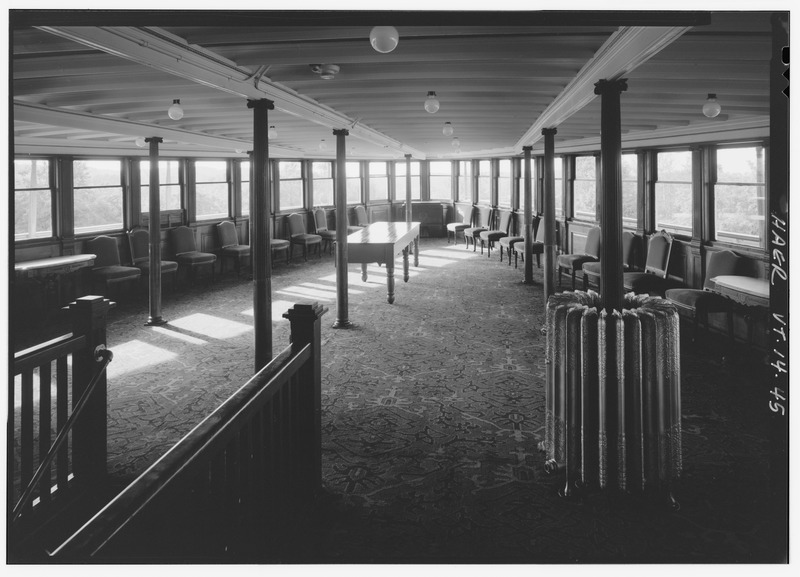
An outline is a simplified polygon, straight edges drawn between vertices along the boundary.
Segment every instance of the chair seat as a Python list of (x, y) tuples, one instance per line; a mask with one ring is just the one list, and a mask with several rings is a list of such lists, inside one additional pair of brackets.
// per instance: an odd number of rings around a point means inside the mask
[(465, 230), (465, 229), (469, 228), (470, 225), (465, 223), (459, 223), (456, 222), (452, 223), (448, 223), (446, 226), (447, 230), (452, 232), (461, 231)]
[(503, 236), (499, 241), (500, 245), (506, 247), (512, 247), (513, 244), (520, 241), (524, 241), (524, 236)]
[(221, 247), (221, 254), (239, 257), (244, 256), (250, 256), (250, 245), (231, 245), (233, 246)]
[(665, 298), (680, 306), (708, 312), (726, 312), (734, 308), (735, 303), (730, 299), (711, 291), (701, 289), (681, 288), (673, 288), (665, 291)]
[(364, 227), (353, 225), (355, 226), (348, 226), (347, 229), (347, 233), (350, 234), (357, 232), (363, 229)]
[(679, 281), (658, 276), (654, 274), (641, 271), (643, 272), (632, 272), (624, 273), (623, 278), (624, 290), (638, 294), (655, 294), (663, 297), (668, 289), (674, 289), (683, 287), (683, 283)]
[(506, 232), (498, 230), (485, 230), (480, 233), (480, 238), (484, 241), (493, 242), (501, 239), (509, 235)]
[(581, 269), (585, 263), (594, 262), (599, 260), (595, 257), (584, 254), (565, 254), (563, 255), (559, 255), (557, 261), (559, 267), (575, 270)]
[(318, 231), (316, 234), (320, 236), (323, 240), (328, 240), (335, 241), (336, 239), (336, 231), (326, 230), (322, 231)]
[(216, 255), (198, 251), (191, 251), (177, 254), (176, 253), (175, 258), (177, 262), (189, 265), (196, 265), (216, 262)]
[(93, 268), (91, 273), (98, 278), (106, 282), (113, 281), (131, 279), (139, 277), (141, 274), (141, 270), (136, 267), (132, 267), (116, 265)]
[[(178, 263), (174, 261), (161, 261), (161, 269), (162, 273), (167, 273), (175, 271), (178, 269)], [(135, 266), (141, 270), (142, 274), (149, 275), (150, 265), (149, 261), (143, 261), (135, 264)]]
[[(600, 261), (595, 261), (591, 262), (585, 263), (582, 266), (583, 272), (591, 276), (600, 276), (601, 272), (601, 265)], [(623, 263), (623, 271), (626, 272), (631, 268), (628, 265)]]
[(473, 237), (484, 231), (488, 230), (488, 228), (484, 227), (471, 227), (464, 229), (465, 236), (471, 236)]
[(281, 239), (270, 239), (271, 250), (279, 250), (288, 249), (290, 244), (289, 240)]
[(299, 234), (291, 236), (291, 242), (297, 244), (315, 244), (321, 242), (322, 238), (319, 234), (302, 233), (304, 234)]

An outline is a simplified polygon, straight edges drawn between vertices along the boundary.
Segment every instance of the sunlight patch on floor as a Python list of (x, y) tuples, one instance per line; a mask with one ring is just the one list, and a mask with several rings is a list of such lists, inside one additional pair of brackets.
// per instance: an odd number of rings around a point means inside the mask
[(180, 332), (176, 330), (168, 325), (164, 326), (155, 326), (149, 327), (152, 331), (163, 335), (182, 340), (191, 344), (201, 345), (209, 343), (208, 341)]
[(420, 252), (420, 258), (424, 255), (428, 256), (441, 257), (449, 259), (466, 259), (473, 258), (479, 254), (470, 250), (466, 250), (463, 246), (459, 247), (451, 247), (440, 249), (429, 249)]
[(115, 358), (108, 364), (107, 375), (109, 379), (122, 375), (130, 371), (140, 370), (144, 367), (156, 365), (170, 361), (177, 357), (177, 353), (168, 350), (137, 339), (109, 347)]
[(189, 331), (216, 339), (222, 339), (240, 336), (253, 330), (251, 326), (246, 324), (203, 313), (197, 313), (170, 322), (170, 324)]

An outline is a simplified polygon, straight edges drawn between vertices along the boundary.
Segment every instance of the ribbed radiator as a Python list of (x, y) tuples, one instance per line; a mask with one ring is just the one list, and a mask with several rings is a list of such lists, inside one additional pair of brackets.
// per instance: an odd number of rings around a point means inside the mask
[(547, 339), (546, 432), (542, 448), (546, 453), (547, 470), (566, 469), (565, 493), (569, 494), (578, 483), (633, 492), (655, 490), (669, 490), (670, 484), (679, 477), (682, 469), (679, 343), (679, 321), (676, 309), (663, 299), (631, 294), (626, 295), (623, 310), (605, 313), (598, 293), (577, 291), (554, 294), (548, 301), (546, 317)]

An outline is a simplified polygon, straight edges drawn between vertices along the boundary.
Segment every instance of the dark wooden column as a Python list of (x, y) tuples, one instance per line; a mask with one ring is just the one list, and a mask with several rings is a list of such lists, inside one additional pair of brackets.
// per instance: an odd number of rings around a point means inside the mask
[(347, 129), (332, 130), (336, 138), (336, 175), (335, 186), (336, 226), (336, 275), (337, 297), (337, 317), (333, 325), (334, 328), (347, 328), (353, 326), (348, 317), (348, 254), (347, 231), (348, 226), (347, 211), (346, 176), (346, 147), (345, 138), (350, 134)]
[(555, 128), (541, 130), (544, 137), (543, 203), (544, 245), (543, 259), (544, 263), (544, 295), (545, 307), (549, 297), (554, 293), (556, 265), (555, 226), (554, 153), (554, 137), (557, 132)]
[(159, 144), (164, 140), (158, 136), (144, 139), (149, 145), (149, 160), (150, 164), (149, 185), (149, 283), (148, 287), (149, 301), (149, 316), (146, 325), (160, 325), (166, 322), (162, 317), (162, 294), (160, 218), (160, 185), (159, 162)]
[(253, 133), (252, 178), (250, 190), (250, 241), (253, 284), (255, 358), (255, 373), (268, 364), (272, 357), (271, 248), (271, 221), (270, 216), (271, 192), (268, 174), (268, 111), (274, 108), (273, 102), (266, 99), (248, 100), (247, 107), (253, 109)]
[(412, 220), (411, 189), (411, 154), (405, 154), (406, 164), (406, 202), (405, 219), (407, 224), (410, 224)]
[(525, 243), (524, 247), (525, 261), (525, 267), (524, 284), (533, 284), (532, 249), (534, 232), (532, 225), (532, 207), (531, 156), (532, 146), (523, 146), (524, 158), (524, 227)]
[(622, 216), (621, 136), (620, 94), (627, 89), (627, 79), (601, 80), (595, 84), (595, 94), (601, 95), (601, 138), (602, 196), (600, 220), (601, 234), (600, 267), (601, 267), (600, 288), (604, 308), (608, 311), (615, 310), (621, 311), (623, 303)]

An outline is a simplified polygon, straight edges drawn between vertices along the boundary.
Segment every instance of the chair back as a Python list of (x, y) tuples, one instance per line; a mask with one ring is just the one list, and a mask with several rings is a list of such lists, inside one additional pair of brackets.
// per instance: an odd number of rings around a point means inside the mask
[(601, 231), (600, 227), (594, 227), (588, 231), (584, 252), (584, 254), (595, 258), (600, 258), (601, 240)]
[(362, 205), (357, 205), (355, 208), (356, 218), (356, 222), (357, 226), (366, 227), (369, 223), (365, 207)]
[(128, 238), (132, 263), (135, 265), (144, 262), (149, 262), (149, 230), (138, 228), (128, 232)]
[(306, 230), (302, 215), (298, 213), (293, 213), (288, 216), (288, 225), (290, 237), (306, 233)]
[(666, 278), (669, 264), (672, 244), (672, 235), (663, 230), (654, 234), (649, 241), (646, 261), (645, 266), (645, 271)]
[(626, 231), (622, 234), (622, 264), (629, 267), (633, 266), (635, 254), (636, 254), (637, 238), (634, 232)]
[(475, 210), (475, 207), (471, 205), (467, 205), (455, 204), (455, 212), (456, 222), (468, 225), (472, 223)]
[(478, 207), (478, 213), (477, 218), (475, 223), (475, 227), (483, 227), (488, 228), (490, 225), (491, 219), (493, 215), (493, 209), (489, 207)]
[(94, 263), (94, 267), (117, 266), (121, 265), (117, 241), (113, 238), (106, 235), (100, 235), (86, 242), (86, 249), (87, 253), (91, 253), (96, 255)]
[(509, 210), (500, 211), (500, 217), (497, 230), (507, 233), (509, 232), (512, 223), (513, 213)]
[(741, 262), (744, 262), (744, 258), (729, 250), (720, 250), (722, 251), (708, 252), (704, 286), (705, 289), (713, 288), (715, 284), (712, 279), (718, 276), (727, 275), (734, 275), (738, 274)]
[(325, 210), (321, 208), (314, 210), (315, 231), (318, 233), (328, 230), (327, 225), (327, 218)]
[(223, 248), (239, 245), (237, 232), (235, 224), (230, 221), (223, 221), (217, 224), (217, 231), (219, 236), (220, 246)]
[(197, 251), (194, 233), (188, 226), (179, 226), (170, 230), (170, 238), (173, 251), (175, 255)]

